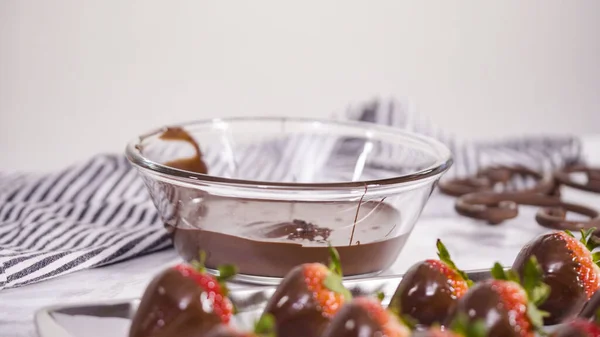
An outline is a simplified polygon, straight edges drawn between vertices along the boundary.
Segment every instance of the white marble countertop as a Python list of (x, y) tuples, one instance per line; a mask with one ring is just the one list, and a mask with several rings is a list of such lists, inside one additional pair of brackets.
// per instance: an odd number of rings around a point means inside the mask
[[(536, 236), (547, 231), (535, 223), (534, 216), (536, 209), (531, 207), (520, 207), (521, 212), (518, 218), (495, 227), (473, 220), (458, 216), (453, 209), (454, 198), (436, 194), (431, 199), (418, 222), (405, 247), (394, 265), (386, 274), (401, 274), (417, 261), (435, 256), (435, 239), (439, 238), (443, 240), (459, 266), (465, 270), (491, 267), (494, 262), (498, 261), (504, 265), (511, 265), (515, 256), (523, 245)], [(152, 276), (164, 268), (180, 261), (173, 249), (107, 267), (82, 271), (55, 279), (15, 289), (7, 289), (0, 291), (0, 336), (37, 336), (33, 322), (33, 315), (36, 310), (47, 305), (132, 298), (139, 297)], [(584, 150), (586, 157), (591, 164), (600, 166), (600, 135), (584, 137)], [(564, 190), (565, 199), (590, 204), (600, 205), (600, 195), (572, 190)]]

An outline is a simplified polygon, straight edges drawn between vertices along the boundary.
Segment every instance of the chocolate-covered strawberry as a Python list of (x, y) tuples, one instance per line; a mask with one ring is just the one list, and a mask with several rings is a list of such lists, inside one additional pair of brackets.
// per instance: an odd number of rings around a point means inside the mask
[(357, 297), (342, 307), (332, 320), (330, 324), (324, 332), (322, 337), (369, 337), (373, 336), (400, 337), (410, 336), (410, 329), (401, 323), (395, 315), (389, 311), (385, 309), (377, 299), (368, 297)]
[(543, 317), (547, 314), (537, 309), (537, 305), (543, 302), (549, 293), (549, 287), (541, 282), (541, 270), (534, 257), (525, 264), (524, 275), (521, 281), (518, 275), (512, 270), (505, 272), (501, 265), (497, 263), (492, 270), (493, 279), (480, 282), (471, 287), (463, 297), (459, 300), (449, 320), (450, 323), (458, 315), (466, 315), (471, 323), (477, 320), (484, 320), (488, 337), (517, 337), (534, 336), (535, 331), (540, 330), (543, 324)]
[(130, 328), (129, 337), (169, 336), (200, 336), (219, 324), (228, 324), (232, 316), (233, 306), (227, 296), (227, 289), (222, 282), (235, 273), (235, 268), (228, 266), (219, 268), (221, 273), (218, 278), (206, 273), (201, 263), (194, 263), (194, 265), (181, 264), (166, 270), (156, 276), (146, 288)]
[(320, 336), (331, 319), (346, 302), (351, 299), (351, 293), (342, 285), (342, 272), (338, 253), (335, 249), (330, 247), (331, 262), (329, 267), (319, 263), (309, 263), (300, 265), (292, 269), (283, 279), (273, 295), (269, 300), (265, 309), (265, 313), (273, 315), (275, 322), (277, 335), (288, 337), (305, 337)]
[(539, 308), (548, 312), (549, 316), (545, 320), (545, 324), (556, 324), (576, 315), (582, 308), (585, 303), (600, 286), (600, 269), (597, 265), (599, 259), (591, 252), (600, 245), (592, 235), (594, 229), (581, 232), (581, 240), (577, 240), (569, 231), (557, 232), (541, 235), (522, 248), (513, 265), (513, 269), (523, 276), (526, 262), (531, 256), (535, 256), (539, 262), (543, 272), (543, 282), (549, 285), (551, 290), (549, 299)]
[(435, 323), (440, 323), (445, 320), (458, 299), (464, 295), (472, 283), (464, 272), (457, 268), (446, 248), (438, 238), (437, 243), (439, 260), (426, 260), (412, 266), (403, 277), (392, 298), (389, 309), (401, 316), (408, 316), (419, 325), (429, 326)]

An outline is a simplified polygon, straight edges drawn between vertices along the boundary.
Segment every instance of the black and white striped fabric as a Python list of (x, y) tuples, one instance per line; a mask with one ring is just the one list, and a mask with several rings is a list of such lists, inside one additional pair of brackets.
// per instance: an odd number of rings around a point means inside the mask
[[(85, 162), (74, 165), (61, 171), (43, 175), (23, 174), (0, 174), (0, 289), (21, 286), (84, 269), (115, 263), (170, 247), (171, 243), (142, 181), (123, 155), (99, 155)], [(390, 125), (434, 137), (448, 145), (454, 155), (455, 163), (448, 176), (460, 176), (475, 173), (479, 168), (493, 164), (515, 164), (526, 165), (536, 169), (551, 169), (579, 161), (581, 148), (577, 138), (526, 138), (495, 142), (466, 142), (447, 134), (412, 111), (407, 103), (391, 100), (375, 100), (364, 104), (350, 108), (334, 117), (351, 119)], [(271, 144), (255, 151), (280, 151), (297, 147), (313, 148), (322, 151), (326, 148), (333, 152), (346, 150), (331, 144), (321, 144), (312, 140), (310, 144), (297, 141), (285, 144)], [(272, 179), (286, 170), (275, 167), (268, 171), (255, 169), (262, 166), (253, 163), (255, 179)], [(375, 159), (381, 161), (394, 156), (394, 148)], [(220, 165), (222, 172), (226, 176), (227, 165)], [(282, 167), (291, 163), (281, 162)]]

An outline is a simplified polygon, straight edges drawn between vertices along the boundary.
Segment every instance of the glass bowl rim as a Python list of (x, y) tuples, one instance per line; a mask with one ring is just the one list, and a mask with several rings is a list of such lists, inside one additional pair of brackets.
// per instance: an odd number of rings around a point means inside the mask
[[(262, 190), (271, 188), (308, 189), (361, 188), (367, 186), (380, 186), (406, 184), (412, 183), (443, 174), (452, 166), (453, 162), (452, 154), (446, 145), (431, 137), (423, 135), (396, 127), (361, 121), (296, 117), (254, 116), (256, 117), (234, 117), (202, 119), (164, 126), (145, 133), (130, 141), (126, 146), (125, 153), (128, 160), (139, 168), (192, 184), (197, 184), (201, 182), (217, 184), (241, 186), (247, 188), (254, 188)], [(317, 123), (333, 126), (343, 126), (363, 130), (372, 130), (396, 137), (404, 137), (424, 144), (434, 150), (436, 158), (435, 163), (421, 170), (389, 178), (369, 180), (323, 183), (304, 183), (265, 181), (228, 178), (176, 169), (153, 161), (143, 155), (138, 147), (145, 139), (164, 132), (166, 128), (180, 127), (182, 128), (199, 125), (213, 125), (219, 123), (256, 122), (256, 121), (275, 122)]]

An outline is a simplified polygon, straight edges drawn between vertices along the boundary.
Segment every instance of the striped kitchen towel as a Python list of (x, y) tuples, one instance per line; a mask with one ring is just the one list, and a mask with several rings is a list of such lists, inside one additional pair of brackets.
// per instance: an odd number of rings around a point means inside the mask
[[(21, 286), (84, 269), (106, 265), (129, 259), (170, 247), (171, 243), (141, 179), (123, 155), (98, 155), (85, 162), (77, 164), (57, 172), (46, 174), (0, 174), (0, 289)], [(448, 145), (454, 155), (455, 164), (447, 176), (460, 176), (475, 173), (479, 168), (492, 164), (521, 164), (537, 169), (552, 169), (579, 161), (581, 149), (578, 139), (568, 137), (528, 138), (491, 142), (468, 142), (449, 135), (416, 113), (403, 101), (378, 99), (356, 106), (352, 106), (333, 117), (358, 120), (394, 126), (433, 137)], [(279, 175), (285, 175), (294, 158), (280, 161), (267, 170), (265, 165), (257, 165), (255, 159), (267, 151), (286, 151), (299, 148), (313, 148), (329, 155), (323, 161), (342, 160), (340, 155), (352, 150), (353, 143), (324, 144), (314, 140), (296, 140), (279, 143), (267, 143), (253, 150), (253, 154), (236, 164), (254, 179), (280, 179)], [(213, 174), (227, 176), (227, 165), (215, 161), (222, 156), (207, 153), (205, 159)], [(391, 148), (372, 157), (367, 165), (385, 165), (386, 159), (399, 155)], [(320, 164), (313, 163), (306, 170), (312, 170)]]

